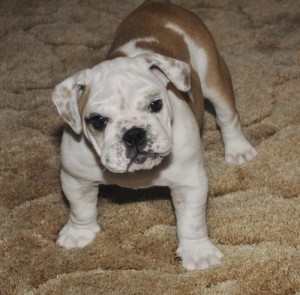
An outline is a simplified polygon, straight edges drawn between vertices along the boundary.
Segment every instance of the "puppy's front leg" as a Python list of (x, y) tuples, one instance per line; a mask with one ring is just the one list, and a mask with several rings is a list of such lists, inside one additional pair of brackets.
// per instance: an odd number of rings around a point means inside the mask
[[(207, 183), (207, 177), (203, 167), (203, 169), (192, 175), (192, 177), (186, 176), (184, 181), (185, 183), (171, 187), (171, 193), (177, 221), (177, 233), (179, 242), (179, 246), (176, 254), (181, 257), (183, 267), (189, 270), (203, 270), (216, 265), (220, 264), (223, 255), (219, 249), (211, 242), (208, 236), (206, 222)], [(197, 179), (194, 178), (196, 174)]]
[(83, 247), (92, 242), (97, 232), (100, 232), (100, 227), (97, 221), (98, 210), (97, 209), (97, 205), (98, 185), (83, 181), (75, 178), (62, 169), (61, 176), (62, 187), (67, 199), (68, 199), (70, 206), (70, 211), (69, 218), (67, 222), (60, 232), (57, 242), (60, 245), (66, 248), (72, 248)]

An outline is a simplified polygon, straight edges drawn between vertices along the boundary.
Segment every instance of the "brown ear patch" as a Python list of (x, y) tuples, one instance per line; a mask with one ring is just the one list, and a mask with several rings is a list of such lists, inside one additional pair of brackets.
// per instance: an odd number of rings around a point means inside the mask
[(90, 93), (90, 87), (88, 85), (84, 86), (84, 88), (83, 93), (79, 99), (78, 104), (78, 110), (81, 117), (82, 115), (88, 100)]
[(190, 77), (191, 73), (188, 69), (184, 69), (183, 68), (182, 73), (184, 76), (184, 81), (183, 81), (185, 88), (191, 88), (191, 81)]

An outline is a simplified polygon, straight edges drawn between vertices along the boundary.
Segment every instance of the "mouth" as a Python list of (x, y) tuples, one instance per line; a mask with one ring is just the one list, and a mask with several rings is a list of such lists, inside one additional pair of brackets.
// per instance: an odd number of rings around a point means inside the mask
[(129, 168), (130, 168), (132, 164), (137, 164), (141, 165), (147, 160), (154, 160), (161, 156), (160, 155), (159, 153), (156, 153), (151, 150), (145, 151), (141, 151), (137, 148), (136, 148), (131, 158), (129, 163), (128, 163), (126, 171), (129, 172)]

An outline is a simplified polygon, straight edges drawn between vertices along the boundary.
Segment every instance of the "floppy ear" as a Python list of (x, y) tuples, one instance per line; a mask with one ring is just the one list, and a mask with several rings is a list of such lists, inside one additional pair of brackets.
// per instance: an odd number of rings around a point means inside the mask
[(90, 72), (89, 68), (81, 71), (66, 79), (55, 87), (52, 93), (52, 99), (57, 108), (58, 112), (61, 116), (71, 127), (77, 134), (81, 134), (82, 128), (81, 119), (78, 104), (80, 99), (83, 95), (87, 85), (89, 82)]
[(157, 54), (143, 54), (137, 57), (142, 58), (146, 63), (148, 67), (152, 72), (156, 76), (166, 85), (171, 82), (175, 85), (177, 89), (181, 91), (186, 92), (191, 89), (190, 78), (191, 72), (191, 68), (189, 64), (179, 60), (167, 57)]

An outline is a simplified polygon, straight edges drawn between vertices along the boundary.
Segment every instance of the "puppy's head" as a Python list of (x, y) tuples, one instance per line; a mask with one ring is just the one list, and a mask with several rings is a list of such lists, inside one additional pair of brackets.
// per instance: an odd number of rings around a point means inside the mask
[(54, 88), (52, 97), (59, 113), (77, 134), (83, 133), (93, 146), (100, 158), (103, 165), (110, 171), (119, 173), (136, 171), (142, 169), (150, 169), (160, 163), (164, 157), (171, 152), (172, 144), (172, 112), (166, 88), (168, 83), (172, 82), (180, 91), (188, 91), (190, 87), (190, 66), (184, 62), (154, 54), (144, 54), (133, 58), (127, 57), (121, 57), (113, 60), (105, 61), (91, 69), (81, 71), (65, 80)]

